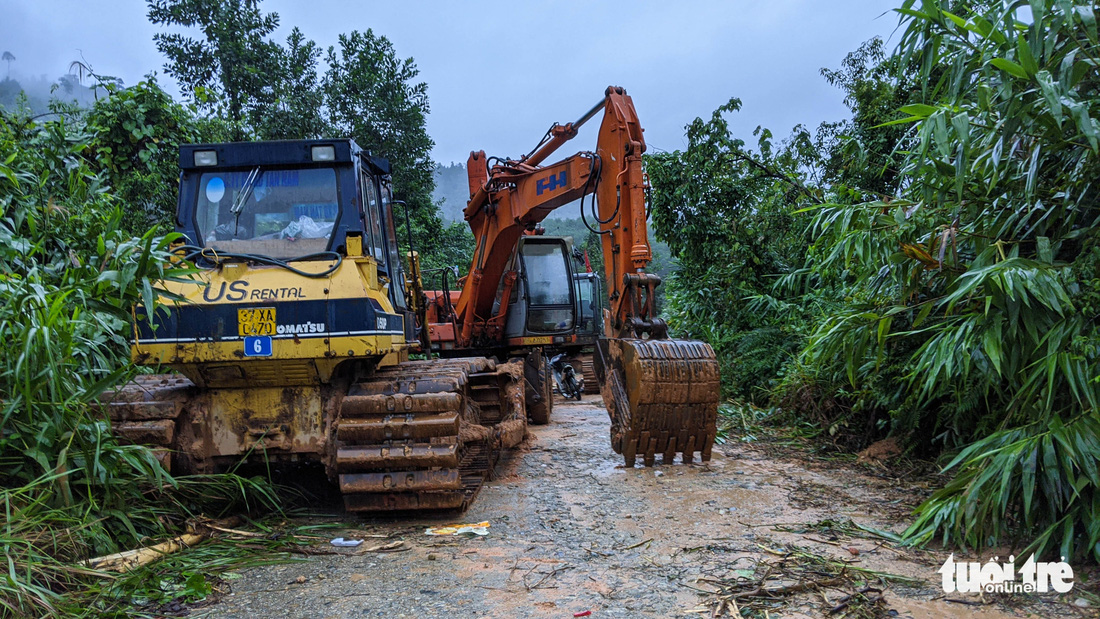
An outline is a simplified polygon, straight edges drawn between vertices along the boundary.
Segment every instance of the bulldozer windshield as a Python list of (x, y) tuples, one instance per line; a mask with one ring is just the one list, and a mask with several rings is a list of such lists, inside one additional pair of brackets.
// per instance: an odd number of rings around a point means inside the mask
[(228, 252), (254, 254), (283, 260), (324, 251), (328, 248), (339, 212), (336, 172), (331, 168), (256, 168), (249, 170), (230, 171), (214, 170), (200, 174), (195, 216), (199, 233), (206, 247)]

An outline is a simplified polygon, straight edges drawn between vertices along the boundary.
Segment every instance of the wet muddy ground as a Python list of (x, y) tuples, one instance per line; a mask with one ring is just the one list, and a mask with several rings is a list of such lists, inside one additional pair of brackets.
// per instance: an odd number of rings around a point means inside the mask
[[(443, 519), (363, 519), (332, 535), (366, 540), (359, 549), (322, 549), (342, 553), (310, 557), (303, 562), (248, 570), (227, 583), (221, 601), (201, 611), (215, 617), (571, 617), (590, 610), (592, 617), (687, 617), (736, 616), (730, 598), (747, 616), (792, 617), (849, 616), (947, 617), (1096, 617), (1096, 608), (1072, 605), (1080, 596), (984, 596), (943, 593), (937, 571), (948, 552), (900, 548), (880, 538), (859, 534), (847, 521), (895, 532), (905, 527), (911, 508), (931, 490), (857, 467), (785, 457), (746, 443), (718, 446), (709, 465), (623, 469), (608, 445), (608, 419), (597, 395), (577, 404), (558, 400), (550, 426), (532, 427), (528, 443), (505, 458), (468, 512)], [(869, 570), (906, 576), (913, 581), (874, 586), (859, 600), (882, 598), (877, 603), (856, 604), (828, 614), (862, 583), (850, 578), (835, 578), (796, 558), (819, 557)], [(766, 586), (788, 586), (792, 592), (773, 602), (730, 597), (730, 582), (760, 576), (766, 564), (774, 567)], [(488, 536), (431, 537), (424, 528), (457, 520), (468, 523), (489, 522)], [(364, 548), (390, 545), (403, 541), (399, 552), (363, 552)], [(807, 579), (837, 584), (798, 589)], [(1076, 585), (1096, 591), (1096, 579)]]

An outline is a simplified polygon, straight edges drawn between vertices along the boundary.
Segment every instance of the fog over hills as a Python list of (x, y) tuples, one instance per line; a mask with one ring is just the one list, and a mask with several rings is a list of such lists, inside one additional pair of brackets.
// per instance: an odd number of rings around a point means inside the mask
[[(443, 201), (440, 206), (441, 214), (445, 221), (464, 221), (463, 214), (469, 195), (469, 188), (468, 177), (465, 164), (453, 162), (447, 165), (437, 164), (435, 170), (435, 178), (436, 184), (433, 194), (433, 198), (436, 203)], [(548, 218), (556, 220), (579, 219), (580, 215), (578, 203), (571, 203), (563, 206), (552, 212)]]

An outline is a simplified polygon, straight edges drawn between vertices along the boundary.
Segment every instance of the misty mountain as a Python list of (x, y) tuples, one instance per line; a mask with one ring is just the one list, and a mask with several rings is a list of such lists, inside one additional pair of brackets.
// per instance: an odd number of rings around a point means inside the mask
[(435, 188), (433, 192), (433, 201), (437, 203), (443, 199), (440, 209), (445, 222), (456, 221), (464, 221), (463, 214), (469, 196), (467, 171), (465, 164), (453, 163), (446, 165), (437, 164), (435, 168)]
[(54, 102), (75, 105), (79, 107), (89, 107), (94, 103), (96, 95), (95, 89), (83, 85), (77, 75), (73, 74), (62, 75), (56, 79), (50, 79), (44, 74), (37, 76), (25, 76), (14, 70), (0, 82), (0, 108), (10, 112), (18, 111), (22, 106), (30, 116), (48, 113), (50, 109), (50, 104)]
[[(454, 221), (464, 221), (463, 212), (469, 198), (469, 182), (465, 164), (452, 162), (448, 165), (437, 164), (435, 170), (435, 178), (436, 184), (433, 194), (433, 200), (437, 203), (442, 200), (441, 211), (443, 219), (447, 222)], [(580, 218), (579, 204), (575, 202), (560, 207), (549, 215), (548, 219), (558, 220)]]

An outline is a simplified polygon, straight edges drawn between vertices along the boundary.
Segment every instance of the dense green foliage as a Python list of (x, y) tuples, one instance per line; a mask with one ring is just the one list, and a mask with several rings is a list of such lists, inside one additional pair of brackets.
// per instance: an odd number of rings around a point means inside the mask
[[(416, 81), (419, 72), (412, 58), (400, 58), (390, 40), (369, 30), (339, 34), (338, 43), (324, 52), (298, 29), (293, 29), (284, 46), (269, 38), (280, 22), (278, 14), (261, 12), (259, 0), (149, 0), (149, 17), (153, 23), (197, 29), (194, 37), (175, 32), (155, 34), (158, 49), (168, 57), (167, 72), (179, 81), (186, 96), (202, 111), (222, 120), (233, 140), (350, 137), (368, 151), (391, 161), (395, 189), (409, 205), (414, 244), (429, 265), (441, 264), (449, 249), (441, 242), (462, 236), (459, 230), (445, 231), (437, 206), (432, 200), (435, 165), (429, 156), (433, 143), (425, 127), (429, 106), (426, 83)], [(321, 75), (318, 71), (318, 63), (323, 54), (327, 67)], [(399, 217), (399, 236), (405, 239), (404, 218)]]
[[(336, 134), (353, 136), (359, 145), (373, 153), (384, 156), (391, 162), (395, 187), (410, 207), (410, 218), (417, 250), (428, 260), (445, 247), (441, 245), (443, 226), (437, 207), (432, 202), (434, 164), (429, 157), (433, 142), (426, 132), (426, 116), (429, 110), (426, 83), (414, 82), (419, 72), (411, 58), (400, 59), (389, 40), (368, 30), (364, 32), (355, 31), (340, 36), (338, 47), (328, 49), (326, 72), (322, 84), (329, 120)], [(398, 234), (404, 234), (404, 218)]]
[(933, 77), (932, 65), (945, 67), (937, 80), (928, 82), (926, 105), (901, 108), (915, 124), (915, 140), (903, 172), (908, 183), (900, 203), (841, 209), (826, 207), (815, 219), (835, 262), (845, 261), (861, 243), (842, 240), (843, 231), (822, 229), (848, 218), (850, 230), (874, 230), (862, 251), (880, 266), (882, 285), (869, 291), (861, 314), (842, 317), (810, 347), (825, 354), (837, 337), (866, 343), (873, 328), (878, 341), (854, 348), (864, 360), (849, 359), (846, 372), (856, 385), (870, 362), (893, 346), (915, 349), (904, 358), (906, 397), (889, 402), (899, 430), (935, 428), (935, 439), (948, 445), (969, 444), (951, 464), (957, 478), (925, 504), (910, 534), (923, 538), (941, 530), (949, 537), (977, 546), (1022, 529), (1038, 534), (1033, 544), (1041, 549), (1057, 548), (1064, 556), (1100, 555), (1100, 248), (1100, 196), (1094, 182), (1100, 175), (1100, 84), (1096, 66), (1100, 53), (1094, 3), (1031, 1), (1029, 22), (1021, 22), (1015, 5), (951, 14), (941, 5), (927, 3), (920, 12), (904, 7), (909, 20), (897, 54), (922, 67), (922, 77)]
[(908, 535), (919, 542), (941, 533), (948, 541), (977, 546), (1016, 540), (1036, 550), (1100, 559), (1100, 320), (1100, 247), (1096, 246), (1100, 207), (1095, 180), (1100, 174), (1100, 89), (1096, 7), (1089, 3), (1055, 0), (974, 4), (908, 0), (900, 7), (902, 40), (890, 57), (873, 41), (848, 57), (840, 71), (823, 71), (827, 79), (844, 90), (854, 118), (822, 127), (813, 141), (799, 130), (775, 155), (764, 141), (752, 154), (723, 125), (722, 114), (737, 109), (733, 104), (688, 127), (688, 150), (650, 158), (655, 225), (684, 265), (671, 287), (670, 318), (682, 332), (714, 342), (734, 395), (769, 394), (776, 402), (859, 446), (891, 432), (916, 453), (945, 455), (954, 479), (922, 506)]
[(229, 123), (236, 141), (249, 136), (249, 129), (263, 124), (263, 117), (276, 101), (274, 89), (271, 82), (284, 66), (282, 47), (267, 38), (279, 25), (278, 14), (262, 13), (256, 0), (150, 0), (148, 17), (153, 24), (198, 28), (202, 37), (191, 37), (179, 32), (158, 33), (153, 36), (158, 50), (168, 58), (166, 71), (180, 83), (182, 90), (194, 99), (202, 110), (224, 118)]
[(85, 116), (88, 131), (96, 134), (89, 162), (110, 179), (114, 195), (122, 200), (123, 228), (138, 237), (159, 224), (162, 232), (171, 229), (177, 203), (179, 171), (178, 164), (178, 145), (200, 141), (209, 133), (193, 111), (175, 102), (151, 78), (130, 88), (113, 90), (112, 94), (97, 101)]
[(783, 302), (772, 296), (776, 275), (801, 268), (806, 239), (792, 212), (815, 193), (804, 184), (817, 163), (808, 133), (799, 129), (786, 141), (776, 146), (769, 131), (759, 128), (756, 152), (746, 148), (745, 142), (731, 135), (724, 115), (741, 109), (736, 98), (714, 112), (710, 120), (697, 119), (687, 127), (688, 149), (647, 157), (647, 169), (653, 188), (651, 198), (653, 228), (678, 260), (680, 269), (666, 282), (667, 314), (671, 327), (686, 337), (703, 339), (713, 344), (720, 359), (725, 394), (764, 401), (775, 377), (800, 344), (799, 324), (776, 320), (772, 306)]
[[(129, 601), (127, 590), (112, 590), (117, 599), (99, 599), (85, 588), (95, 574), (74, 564), (75, 560), (138, 546), (146, 536), (167, 536), (190, 515), (226, 507), (251, 493), (252, 483), (232, 477), (192, 481), (171, 479), (144, 447), (117, 445), (105, 421), (90, 411), (98, 393), (132, 375), (127, 337), (135, 303), (154, 307), (154, 282), (187, 274), (167, 267), (167, 238), (150, 231), (135, 237), (123, 225), (126, 202), (108, 186), (112, 166), (103, 165), (100, 152), (121, 142), (112, 127), (102, 127), (94, 110), (85, 119), (61, 117), (41, 125), (0, 114), (0, 206), (0, 370), (0, 508), (0, 543), (8, 560), (8, 576), (0, 586), (0, 614), (39, 616), (56, 612), (101, 611)], [(110, 110), (149, 95), (148, 84), (120, 94)], [(226, 495), (219, 502), (197, 501), (216, 485)], [(161, 115), (176, 110), (167, 101), (159, 101)], [(82, 601), (60, 596), (75, 593)]]

